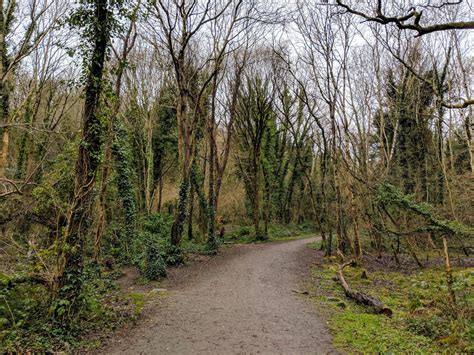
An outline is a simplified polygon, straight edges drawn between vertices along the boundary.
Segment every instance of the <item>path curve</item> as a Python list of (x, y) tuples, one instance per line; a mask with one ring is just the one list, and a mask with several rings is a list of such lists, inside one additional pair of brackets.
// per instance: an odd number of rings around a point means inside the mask
[(170, 290), (169, 295), (151, 315), (146, 316), (140, 324), (118, 340), (113, 338), (103, 352), (107, 354), (221, 354), (243, 353), (318, 354), (332, 352), (331, 340), (324, 320), (316, 314), (309, 301), (296, 292), (299, 283), (307, 274), (310, 264), (317, 259), (316, 253), (307, 247), (308, 243), (315, 241), (317, 237), (299, 240), (261, 244), (237, 245), (208, 262), (194, 264), (190, 273), (171, 272), (169, 284)]

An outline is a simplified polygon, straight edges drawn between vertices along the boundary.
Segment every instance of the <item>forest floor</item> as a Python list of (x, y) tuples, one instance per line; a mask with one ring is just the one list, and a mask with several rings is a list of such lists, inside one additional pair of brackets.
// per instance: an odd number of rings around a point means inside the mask
[(307, 247), (308, 243), (315, 242), (317, 238), (304, 239), (264, 244), (241, 244), (225, 248), (218, 257), (205, 258), (205, 262), (194, 261), (191, 265), (171, 269), (167, 280), (156, 291), (165, 294), (151, 307), (145, 305), (137, 325), (123, 328), (115, 332), (97, 352), (106, 354), (125, 353), (129, 354), (204, 353), (325, 353), (334, 352), (329, 332), (324, 318), (318, 315), (307, 298), (302, 296), (299, 287), (308, 276), (308, 269), (320, 257)]
[(343, 352), (356, 353), (419, 353), (423, 354), (440, 353), (474, 353), (474, 258), (463, 256), (460, 250), (452, 250), (451, 261), (456, 299), (456, 304), (452, 304), (446, 284), (444, 261), (441, 251), (419, 251), (419, 259), (424, 263), (421, 269), (411, 257), (399, 254), (399, 264), (389, 255), (383, 254), (379, 257), (370, 254), (364, 255), (364, 267), (349, 267), (344, 270), (346, 280), (353, 290), (361, 291), (376, 297), (394, 312), (392, 317), (376, 314), (368, 307), (360, 305), (347, 299), (340, 284), (335, 277), (339, 265), (334, 257), (325, 258), (317, 242), (310, 245), (319, 256), (319, 264), (313, 264), (310, 279), (302, 286), (312, 300), (318, 313), (325, 316), (333, 336), (334, 347)]

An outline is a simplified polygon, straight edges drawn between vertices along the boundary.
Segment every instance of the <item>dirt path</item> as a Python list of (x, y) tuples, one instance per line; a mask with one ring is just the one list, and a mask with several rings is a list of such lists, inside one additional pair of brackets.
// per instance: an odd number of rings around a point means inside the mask
[(330, 338), (324, 322), (314, 311), (310, 303), (300, 295), (293, 291), (298, 288), (298, 282), (304, 278), (311, 263), (315, 261), (315, 253), (305, 246), (317, 238), (267, 244), (247, 245), (237, 245), (209, 262), (193, 265), (192, 270), (176, 270), (171, 273), (169, 282), (170, 294), (153, 313), (148, 315), (138, 326), (125, 334), (113, 337), (105, 347), (104, 354), (190, 354), (269, 353), (302, 354), (327, 353), (332, 351)]

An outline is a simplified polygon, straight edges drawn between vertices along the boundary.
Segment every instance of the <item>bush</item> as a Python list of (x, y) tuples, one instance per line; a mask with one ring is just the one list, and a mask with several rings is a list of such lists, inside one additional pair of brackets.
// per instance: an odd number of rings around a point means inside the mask
[(146, 259), (143, 270), (143, 273), (146, 278), (150, 280), (156, 280), (160, 278), (166, 276), (166, 266), (165, 262), (163, 258), (160, 254), (156, 244), (152, 242), (147, 245)]
[(28, 329), (36, 319), (44, 317), (44, 310), (46, 307), (46, 300), (43, 296), (47, 293), (43, 285), (33, 285), (28, 283), (14, 284), (9, 284), (10, 280), (7, 276), (0, 274), (0, 348), (7, 348), (16, 342), (17, 338), (20, 334), (22, 329)]
[(251, 235), (252, 229), (251, 227), (247, 226), (242, 226), (233, 233), (237, 236), (235, 237), (243, 237)]
[[(169, 238), (172, 222), (172, 216), (156, 213), (148, 216), (142, 221), (143, 229), (132, 242), (130, 254), (132, 264), (137, 266), (141, 271), (144, 277), (150, 280), (155, 280), (166, 275), (165, 268), (166, 264), (173, 264), (177, 262), (175, 249), (170, 243)], [(143, 248), (144, 244), (147, 247)]]

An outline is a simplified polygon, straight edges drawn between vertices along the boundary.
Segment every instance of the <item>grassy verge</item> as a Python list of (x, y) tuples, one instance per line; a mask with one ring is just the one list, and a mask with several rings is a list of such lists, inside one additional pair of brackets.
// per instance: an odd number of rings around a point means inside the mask
[(264, 241), (257, 241), (255, 238), (255, 231), (253, 226), (239, 226), (226, 233), (224, 238), (224, 242), (241, 243), (262, 243), (275, 241), (293, 240), (307, 238), (317, 234), (317, 230), (311, 225), (296, 225), (292, 224), (288, 225), (283, 225), (273, 224), (269, 226), (268, 233), (268, 239)]
[(454, 272), (457, 303), (454, 307), (449, 300), (444, 271), (441, 267), (426, 268), (408, 274), (399, 272), (382, 270), (371, 272), (368, 279), (362, 278), (363, 268), (346, 268), (345, 273), (346, 280), (353, 289), (363, 291), (379, 298), (395, 312), (391, 318), (371, 313), (370, 309), (356, 304), (346, 298), (339, 283), (334, 280), (337, 265), (326, 260), (323, 264), (312, 268), (312, 280), (307, 286), (315, 307), (327, 317), (336, 347), (344, 351), (359, 353), (428, 353), (455, 352), (474, 353), (474, 268), (454, 268)]

